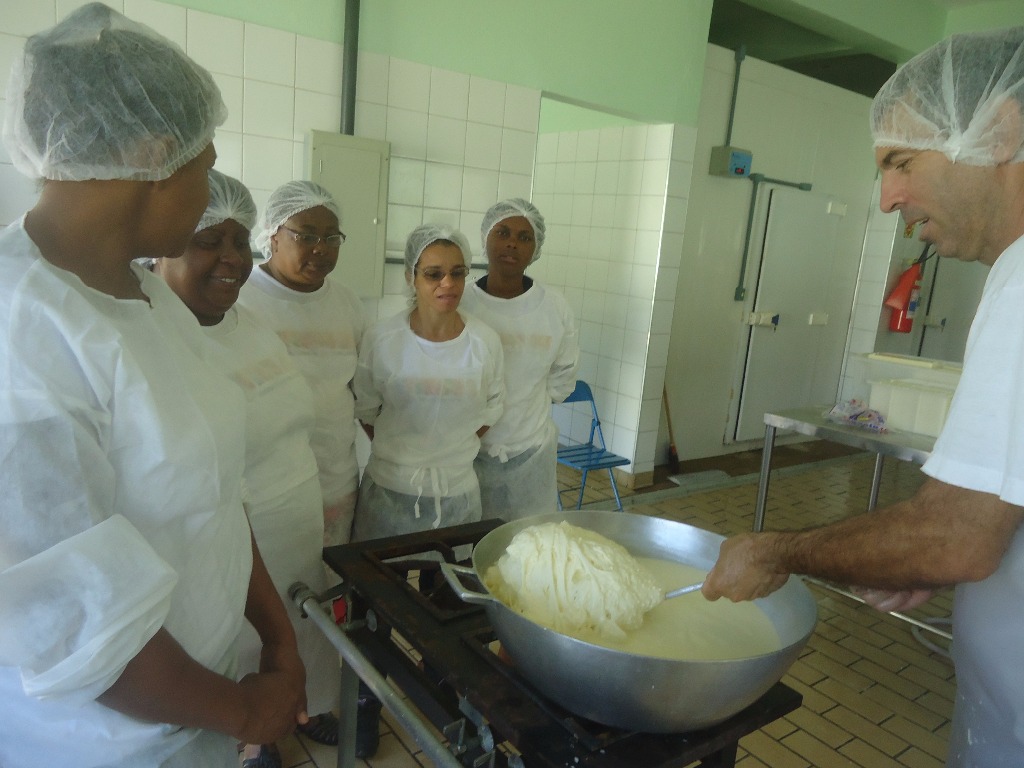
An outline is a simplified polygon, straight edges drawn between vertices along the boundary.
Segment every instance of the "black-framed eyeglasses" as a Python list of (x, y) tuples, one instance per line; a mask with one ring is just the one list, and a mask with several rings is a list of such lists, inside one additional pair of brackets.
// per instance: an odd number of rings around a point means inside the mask
[(289, 232), (294, 241), (307, 248), (313, 248), (322, 241), (330, 249), (338, 248), (346, 241), (346, 235), (341, 232), (335, 234), (324, 236), (298, 231), (291, 228), (286, 225), (282, 224), (281, 227)]
[(456, 266), (450, 270), (446, 271), (438, 267), (430, 267), (422, 269), (417, 266), (414, 271), (422, 276), (429, 282), (439, 282), (443, 280), (446, 275), (451, 277), (454, 281), (464, 281), (471, 271), (467, 266)]

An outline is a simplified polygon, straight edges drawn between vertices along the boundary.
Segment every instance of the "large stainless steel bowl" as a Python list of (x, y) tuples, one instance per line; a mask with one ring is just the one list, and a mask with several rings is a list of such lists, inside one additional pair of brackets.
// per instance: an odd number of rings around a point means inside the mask
[[(771, 596), (756, 601), (771, 621), (782, 643), (779, 651), (738, 660), (674, 660), (637, 655), (604, 647), (562, 634), (525, 618), (488, 593), (480, 579), (504, 551), (515, 534), (527, 526), (562, 520), (597, 532), (625, 546), (634, 556), (658, 558), (709, 570), (716, 560), (723, 537), (685, 524), (622, 512), (576, 511), (525, 518), (500, 526), (483, 537), (474, 549), (471, 569), (447, 564), (442, 567), (451, 586), (464, 601), (484, 605), (500, 642), (519, 670), (539, 691), (575, 714), (610, 726), (644, 732), (669, 733), (700, 729), (719, 723), (753, 703), (784, 675), (812, 634), (817, 618), (816, 605), (807, 587), (795, 576)], [(469, 590), (461, 577), (472, 576), (483, 591)]]

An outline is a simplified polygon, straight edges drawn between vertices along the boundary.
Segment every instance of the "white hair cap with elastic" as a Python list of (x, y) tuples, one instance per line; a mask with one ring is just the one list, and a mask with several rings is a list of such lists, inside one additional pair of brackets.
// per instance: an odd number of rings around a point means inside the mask
[(12, 66), (6, 97), (3, 140), (14, 166), (26, 176), (56, 180), (120, 179), (125, 180), (158, 180), (166, 178), (200, 154), (213, 140), (215, 128), (225, 120), (228, 111), (210, 74), (186, 56), (174, 43), (100, 3), (90, 3), (75, 10), (55, 26), (27, 39), (23, 54)]
[(257, 212), (255, 204), (249, 190), (238, 180), (212, 169), (208, 173), (210, 201), (202, 217), (196, 227), (196, 232), (219, 224), (229, 219), (236, 221), (247, 230), (252, 230), (256, 222)]
[(484, 215), (481, 226), (481, 239), (485, 254), (488, 235), (495, 225), (508, 218), (521, 216), (527, 219), (534, 231), (535, 243), (535, 249), (531, 263), (539, 258), (545, 238), (546, 227), (544, 218), (536, 207), (527, 200), (520, 198), (511, 198), (494, 204)]
[(341, 210), (333, 195), (324, 187), (314, 182), (306, 180), (295, 180), (282, 185), (272, 192), (263, 210), (259, 223), (259, 232), (255, 235), (254, 246), (268, 259), (272, 257), (270, 239), (285, 221), (297, 214), (315, 207), (324, 207), (336, 216), (340, 227), (341, 221)]
[(472, 259), (472, 252), (468, 240), (462, 232), (448, 225), (436, 224), (423, 224), (414, 229), (407, 238), (404, 256), (406, 268), (410, 271), (414, 270), (424, 250), (430, 245), (438, 241), (449, 241), (456, 245), (462, 253), (464, 264), (470, 266)]
[(871, 126), (875, 147), (895, 147), (942, 152), (953, 162), (982, 166), (1024, 161), (1024, 26), (987, 32), (953, 35), (919, 54), (897, 70), (875, 96), (872, 107)]

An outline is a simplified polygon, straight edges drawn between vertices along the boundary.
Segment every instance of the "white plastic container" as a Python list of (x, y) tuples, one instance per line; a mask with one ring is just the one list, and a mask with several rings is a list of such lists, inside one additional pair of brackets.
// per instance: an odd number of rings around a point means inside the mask
[(954, 389), (910, 379), (889, 379), (870, 382), (871, 390), (868, 406), (877, 411), (885, 418), (886, 426), (891, 429), (917, 433), (934, 437), (938, 437), (947, 416)]

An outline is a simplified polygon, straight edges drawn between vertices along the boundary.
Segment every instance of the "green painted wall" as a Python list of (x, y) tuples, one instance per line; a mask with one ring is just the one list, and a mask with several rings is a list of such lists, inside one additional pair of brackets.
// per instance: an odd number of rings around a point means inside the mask
[(592, 130), (618, 126), (635, 125), (639, 122), (605, 112), (600, 112), (549, 98), (542, 98), (539, 124), (539, 133), (546, 133)]
[[(613, 112), (617, 120), (696, 125), (712, 0), (517, 0), (514, 4), (497, 0), (361, 0), (360, 43), (361, 49), (541, 90), (569, 103), (553, 107), (544, 128), (554, 130), (603, 126), (575, 125), (571, 103)], [(949, 10), (930, 0), (744, 0), (752, 5), (827, 35), (857, 41), (876, 54), (902, 62), (952, 32), (1024, 24), (1023, 0), (995, 0)], [(345, 0), (165, 0), (178, 5), (340, 43), (343, 38)]]
[(958, 32), (977, 31), (996, 28), (1024, 25), (1024, 4), (1019, 0), (992, 0), (991, 2), (951, 9), (948, 15), (946, 33), (950, 34)]
[(533, 88), (648, 122), (696, 123), (712, 0), (645, 0), (639, 3), (616, 0), (522, 0), (512, 3), (489, 0), (370, 0), (362, 4), (360, 40), (364, 49)]
[[(620, 0), (519, 0), (512, 4), (495, 0), (362, 0), (360, 8), (360, 49), (537, 89), (645, 122), (696, 124), (712, 0), (645, 0), (631, 3)], [(337, 42), (343, 39), (345, 0), (168, 0), (179, 5)]]

